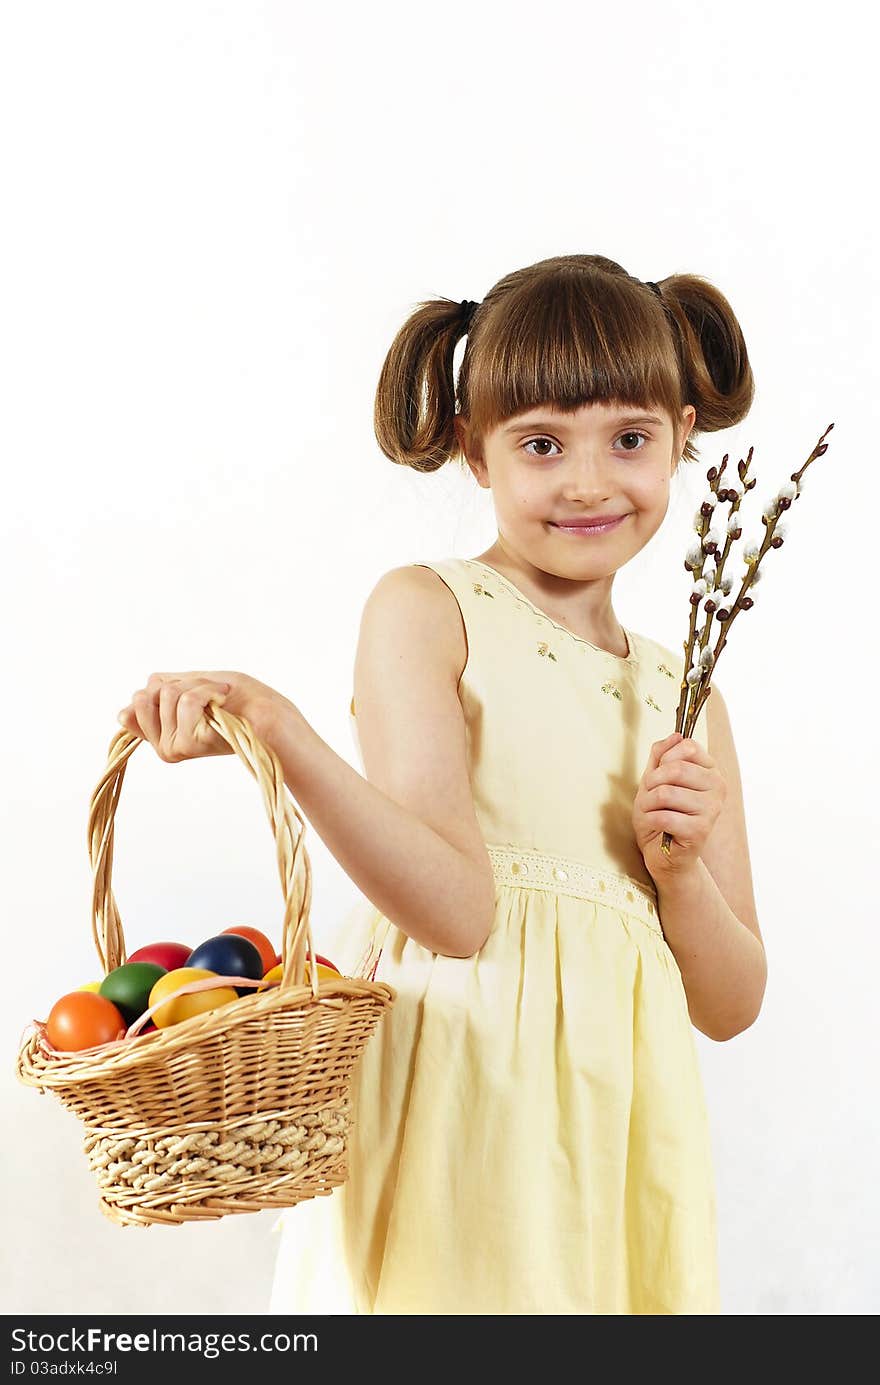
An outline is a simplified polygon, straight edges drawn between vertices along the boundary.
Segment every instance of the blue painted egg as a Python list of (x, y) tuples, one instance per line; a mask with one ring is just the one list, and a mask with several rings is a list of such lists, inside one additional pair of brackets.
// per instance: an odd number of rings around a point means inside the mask
[[(253, 942), (239, 935), (225, 933), (208, 938), (194, 949), (185, 963), (186, 967), (202, 968), (221, 976), (239, 976), (261, 981), (263, 975), (262, 960), (259, 950)], [(253, 994), (256, 988), (248, 987), (235, 987), (238, 996)]]

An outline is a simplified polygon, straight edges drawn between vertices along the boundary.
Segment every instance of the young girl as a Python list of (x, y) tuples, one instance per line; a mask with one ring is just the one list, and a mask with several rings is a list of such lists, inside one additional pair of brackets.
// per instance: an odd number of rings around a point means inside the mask
[[(684, 656), (619, 624), (611, 603), (613, 577), (659, 530), (679, 460), (696, 460), (689, 434), (730, 427), (746, 415), (755, 389), (741, 330), (726, 298), (705, 279), (684, 274), (645, 284), (605, 257), (570, 255), (547, 260), (502, 278), (480, 303), (424, 302), (396, 335), (380, 375), (374, 421), (380, 448), (396, 463), (431, 472), (459, 454), (494, 499), (498, 537), (482, 555), (411, 564), (385, 573), (365, 602), (350, 711), (365, 778), (335, 753), (282, 694), (238, 672), (154, 674), (120, 717), (169, 761), (231, 751), (202, 718), (209, 701), (247, 718), (276, 753), (300, 809), (365, 896), (342, 969), (390, 982), (398, 998), (365, 1048), (354, 1075), (348, 1182), (285, 1213), (271, 1311), (406, 1314), (707, 1314), (720, 1312), (710, 1135), (692, 1026), (721, 1042), (750, 1026), (761, 1007), (767, 968), (754, 903), (738, 766), (724, 703), (716, 685), (692, 738), (673, 734)], [(452, 353), (468, 333), (456, 388)], [(664, 830), (673, 834), (670, 855), (659, 850)]]

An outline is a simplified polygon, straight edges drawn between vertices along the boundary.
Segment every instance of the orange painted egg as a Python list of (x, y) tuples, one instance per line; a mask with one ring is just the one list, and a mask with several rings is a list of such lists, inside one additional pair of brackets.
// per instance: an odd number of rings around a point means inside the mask
[(108, 998), (90, 991), (78, 990), (61, 997), (51, 1009), (47, 1022), (47, 1037), (54, 1048), (64, 1051), (78, 1051), (111, 1042), (122, 1036), (126, 1027), (122, 1014)]

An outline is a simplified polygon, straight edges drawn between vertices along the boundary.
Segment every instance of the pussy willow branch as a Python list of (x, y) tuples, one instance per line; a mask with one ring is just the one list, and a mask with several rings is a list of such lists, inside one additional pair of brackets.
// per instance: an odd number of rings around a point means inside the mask
[[(726, 539), (720, 558), (715, 540), (704, 545), (716, 507), (707, 500), (701, 506), (701, 521), (697, 532), (700, 542), (700, 557), (695, 566), (685, 560), (685, 570), (692, 572), (695, 584), (701, 579), (706, 558), (710, 554), (715, 556), (712, 589), (705, 593), (692, 592), (688, 637), (684, 644), (685, 658), (675, 729), (687, 738), (691, 735), (703, 706), (711, 692), (711, 677), (736, 615), (754, 604), (747, 591), (756, 582), (761, 561), (769, 550), (783, 546), (784, 538), (774, 532), (780, 517), (800, 495), (800, 481), (809, 464), (828, 450), (825, 439), (833, 427), (830, 423), (802, 467), (789, 478), (796, 485), (793, 498), (779, 492), (762, 516), (766, 531), (760, 549), (755, 556), (746, 558), (747, 570), (732, 607), (722, 589), (724, 567), (732, 546), (743, 534), (739, 524), (731, 531), (730, 517), (738, 512), (742, 498), (735, 488), (719, 488), (729, 455), (725, 454), (719, 469), (710, 468), (707, 477), (712, 492), (720, 503), (731, 501), (731, 507), (727, 517)], [(704, 666), (701, 676), (690, 683), (688, 679), (694, 660), (698, 618), (701, 604), (708, 616), (700, 636), (696, 662)], [(754, 450), (750, 447), (746, 460), (738, 462), (738, 473), (743, 485), (743, 496), (755, 486), (756, 478), (746, 479)], [(715, 613), (722, 627), (718, 642), (706, 659), (703, 653), (707, 648)], [(673, 835), (665, 830), (661, 840), (661, 849), (668, 857)]]

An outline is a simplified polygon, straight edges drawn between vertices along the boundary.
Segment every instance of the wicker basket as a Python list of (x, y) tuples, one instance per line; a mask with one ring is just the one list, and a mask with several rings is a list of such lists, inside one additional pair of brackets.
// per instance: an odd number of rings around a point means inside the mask
[[(78, 1052), (60, 1052), (49, 1045), (44, 1022), (29, 1025), (18, 1055), (17, 1073), (21, 1081), (55, 1095), (85, 1122), (85, 1150), (100, 1187), (100, 1208), (112, 1221), (124, 1225), (174, 1224), (289, 1206), (331, 1191), (347, 1179), (347, 1139), (352, 1120), (350, 1090), (351, 1075), (368, 1038), (396, 997), (392, 987), (362, 976), (320, 981), (313, 966), (309, 985), (304, 983), (306, 952), (313, 953), (310, 925), (311, 868), (304, 842), (305, 822), (288, 793), (276, 755), (256, 737), (248, 722), (210, 704), (205, 713), (208, 723), (229, 743), (259, 783), (275, 836), (284, 899), (281, 983), (166, 1028), (139, 1034), (145, 1015), (120, 1040)], [(87, 841), (94, 875), (92, 933), (105, 974), (126, 961), (124, 934), (111, 886), (115, 812), (128, 759), (142, 738), (121, 730), (111, 742), (106, 770), (91, 798)], [(230, 985), (229, 977), (193, 986)]]

